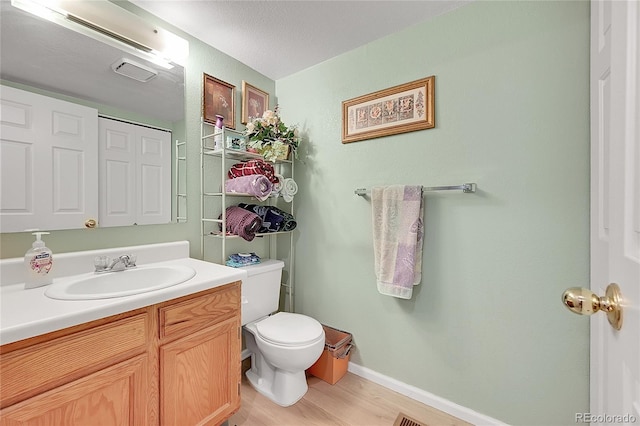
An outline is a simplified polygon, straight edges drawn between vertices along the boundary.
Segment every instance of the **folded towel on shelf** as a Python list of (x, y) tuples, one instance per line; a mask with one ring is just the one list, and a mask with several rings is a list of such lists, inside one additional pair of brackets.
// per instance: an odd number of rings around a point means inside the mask
[(298, 187), (295, 181), (291, 178), (284, 178), (282, 186), (280, 193), (283, 197), (284, 201), (289, 202), (293, 201), (293, 197), (298, 191)]
[(261, 201), (267, 200), (272, 191), (273, 185), (266, 176), (257, 174), (255, 175), (250, 175), (233, 178), (225, 181), (225, 192), (243, 193), (252, 195)]
[(237, 206), (231, 206), (226, 209), (226, 231), (239, 236), (247, 241), (251, 241), (255, 238), (255, 234), (259, 231), (262, 226), (262, 220), (257, 214)]
[(373, 187), (372, 193), (373, 242), (374, 248), (375, 271), (378, 291), (383, 294), (405, 299), (412, 298), (413, 286), (419, 284), (421, 280), (422, 252), (423, 244), (423, 205), (422, 186), (411, 186), (396, 185), (385, 187)]
[(257, 254), (252, 252), (253, 253), (241, 253), (231, 254), (226, 262), (226, 266), (235, 267), (237, 268), (249, 265), (257, 264), (261, 262), (260, 258)]
[(266, 176), (272, 184), (279, 182), (275, 175), (275, 171), (273, 165), (261, 159), (253, 159), (235, 164), (228, 170), (228, 177), (231, 179), (237, 177), (257, 174)]
[(276, 207), (241, 203), (238, 206), (256, 214), (262, 219), (262, 226), (259, 232), (263, 233), (287, 231), (291, 231), (296, 228), (297, 224), (295, 220), (294, 216)]

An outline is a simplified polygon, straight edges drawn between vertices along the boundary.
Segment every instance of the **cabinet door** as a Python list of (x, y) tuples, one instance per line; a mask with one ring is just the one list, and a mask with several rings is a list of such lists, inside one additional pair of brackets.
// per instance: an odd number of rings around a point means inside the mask
[(2, 224), (1, 232), (20, 232), (30, 227), (45, 230), (84, 228), (85, 220), (98, 218), (98, 185), (97, 110), (68, 102), (5, 86), (0, 86), (0, 160), (1, 164), (0, 217)]
[(160, 347), (161, 379), (161, 424), (166, 426), (207, 425), (218, 425), (239, 408), (240, 404), (240, 325), (238, 317), (220, 323)]
[(117, 425), (121, 426), (132, 425), (146, 426), (148, 422), (147, 407), (147, 398), (148, 364), (146, 355), (141, 355), (49, 391), (11, 406), (0, 411), (0, 426), (29, 425), (53, 426), (62, 425), (68, 426), (105, 425)]

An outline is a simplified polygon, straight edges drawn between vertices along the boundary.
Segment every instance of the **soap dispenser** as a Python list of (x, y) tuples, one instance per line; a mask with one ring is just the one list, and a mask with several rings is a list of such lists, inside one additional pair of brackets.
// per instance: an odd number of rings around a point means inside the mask
[(53, 264), (52, 251), (46, 247), (44, 242), (41, 238), (42, 235), (48, 235), (48, 232), (34, 232), (31, 234), (36, 236), (36, 241), (32, 244), (32, 248), (27, 251), (25, 255), (24, 262), (26, 275), (25, 278), (25, 289), (29, 289), (47, 285), (52, 283), (52, 277), (50, 274)]

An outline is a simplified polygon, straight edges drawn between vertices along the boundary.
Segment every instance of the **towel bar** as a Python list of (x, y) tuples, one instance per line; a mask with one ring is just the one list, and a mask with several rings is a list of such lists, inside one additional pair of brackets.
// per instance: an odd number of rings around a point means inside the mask
[[(464, 183), (466, 184), (451, 186), (423, 187), (423, 191), (437, 191), (456, 190), (460, 190), (466, 193), (476, 193), (476, 183)], [(363, 196), (369, 194), (370, 190), (363, 188), (356, 188), (354, 193), (359, 196)]]

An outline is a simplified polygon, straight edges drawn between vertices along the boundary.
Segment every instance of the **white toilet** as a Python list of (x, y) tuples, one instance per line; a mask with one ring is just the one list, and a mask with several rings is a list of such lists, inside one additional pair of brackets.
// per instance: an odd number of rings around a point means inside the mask
[(281, 312), (271, 315), (278, 308), (283, 262), (276, 260), (266, 260), (259, 264), (243, 267), (248, 272), (248, 279), (242, 282), (242, 322), (246, 347), (251, 353), (251, 368), (246, 374), (249, 381), (256, 390), (277, 404), (285, 407), (292, 405), (302, 398), (308, 389), (305, 372), (320, 356), (324, 348), (325, 336), (321, 324), (313, 318), (299, 314)]

